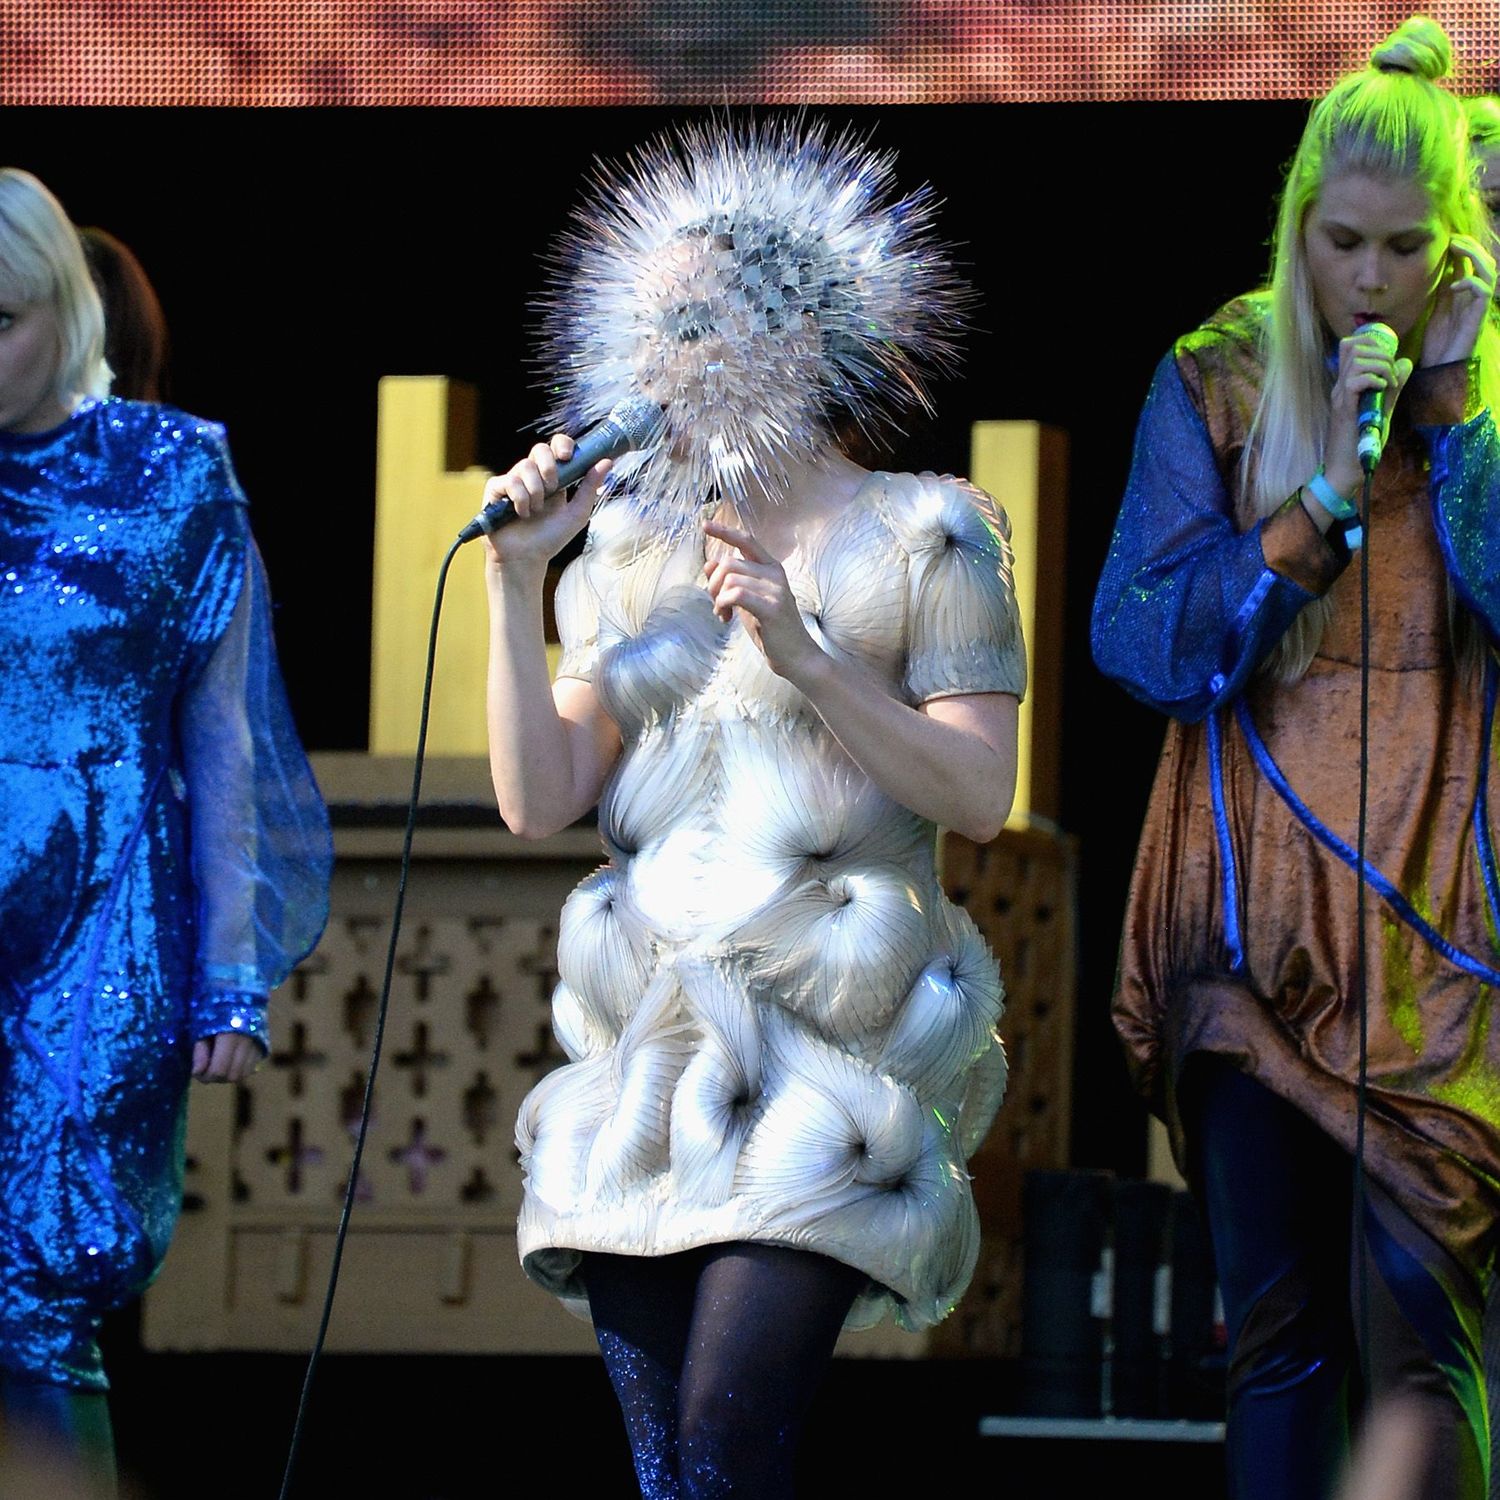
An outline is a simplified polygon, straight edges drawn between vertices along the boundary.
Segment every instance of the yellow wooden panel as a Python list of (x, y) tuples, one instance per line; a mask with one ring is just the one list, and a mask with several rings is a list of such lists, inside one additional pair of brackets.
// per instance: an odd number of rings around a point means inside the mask
[[(478, 510), (489, 470), (472, 465), (472, 391), (443, 377), (401, 377), (380, 380), (377, 441), (376, 518), (371, 676), (370, 751), (375, 754), (412, 754), (419, 724), (423, 674), (434, 591), (441, 560), (459, 530)], [(485, 753), (484, 699), (487, 637), (482, 544), (470, 543), (456, 559), (450, 571), (440, 630), (427, 751), (434, 755), (481, 755)]]
[[(1028, 682), (1034, 684), (1037, 665), (1035, 653), (1037, 585), (1039, 485), (1041, 428), (1038, 423), (1018, 421), (987, 421), (972, 427), (970, 477), (1000, 502), (1011, 522), (1014, 554), (1014, 581), (1027, 650)], [(1034, 723), (1034, 695), (1029, 690), (1020, 712), (1016, 797), (1007, 826), (1021, 829), (1029, 824), (1033, 807), (1032, 778)]]

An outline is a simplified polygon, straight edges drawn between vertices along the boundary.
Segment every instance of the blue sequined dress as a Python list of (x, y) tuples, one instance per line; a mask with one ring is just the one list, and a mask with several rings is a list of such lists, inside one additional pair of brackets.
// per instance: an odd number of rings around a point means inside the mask
[(274, 657), (266, 584), (221, 429), (173, 409), (111, 399), (86, 403), (61, 427), (36, 435), (0, 434), (0, 948), (0, 1367), (10, 1374), (87, 1391), (106, 1386), (95, 1339), (100, 1314), (143, 1290), (164, 1257), (179, 1208), (185, 1099), (194, 1039), (241, 1029), (266, 1045), (265, 997), (316, 941), (326, 919), (331, 849), (326, 814), (290, 719)]

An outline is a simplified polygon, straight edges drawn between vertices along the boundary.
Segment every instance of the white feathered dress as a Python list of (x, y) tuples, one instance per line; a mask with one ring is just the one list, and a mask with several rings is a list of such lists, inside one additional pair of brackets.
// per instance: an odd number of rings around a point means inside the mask
[[(871, 1324), (889, 1310), (910, 1329), (941, 1320), (965, 1288), (977, 1257), (978, 1225), (964, 1163), (982, 1139), (1002, 1095), (1007, 1064), (995, 1027), (1002, 1008), (998, 967), (969, 917), (943, 897), (935, 871), (935, 826), (880, 792), (848, 758), (799, 692), (772, 672), (742, 626), (717, 620), (702, 582), (704, 538), (696, 526), (669, 541), (623, 496), (596, 513), (583, 555), (566, 570), (557, 596), (563, 675), (589, 679), (623, 735), (624, 751), (600, 801), (599, 821), (610, 862), (576, 888), (561, 914), (554, 1031), (572, 1061), (543, 1078), (522, 1104), (516, 1136), (527, 1184), (517, 1234), (526, 1273), (586, 1315), (581, 1251), (660, 1255), (720, 1241), (767, 1241), (827, 1254), (870, 1276), (848, 1324)], [(987, 495), (953, 478), (874, 473), (810, 546), (784, 563), (810, 632), (836, 658), (859, 662), (907, 704), (958, 694), (1024, 692), (1025, 664), (1004, 514)]]

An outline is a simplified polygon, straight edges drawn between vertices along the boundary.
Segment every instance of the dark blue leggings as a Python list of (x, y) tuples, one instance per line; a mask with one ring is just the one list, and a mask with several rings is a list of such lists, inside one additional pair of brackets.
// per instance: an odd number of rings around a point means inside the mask
[(868, 1278), (822, 1255), (770, 1245), (731, 1243), (656, 1258), (587, 1253), (582, 1266), (596, 1335), (624, 1417), (641, 1491), (646, 1500), (706, 1500), (729, 1496), (776, 1500), (792, 1495), (794, 1462), (802, 1420), (824, 1374), (847, 1312)]
[[(1443, 1249), (1368, 1179), (1361, 1244), (1351, 1247), (1353, 1161), (1303, 1113), (1225, 1061), (1199, 1056), (1188, 1062), (1180, 1095), (1198, 1189), (1209, 1220), (1229, 1336), (1228, 1455), (1231, 1500), (1324, 1500), (1347, 1454), (1350, 1410), (1399, 1396), (1418, 1413), (1427, 1441), (1421, 1496), (1482, 1500), (1487, 1491), (1488, 1435), (1480, 1346), (1482, 1290)], [(1364, 1257), (1369, 1315), (1357, 1308), (1356, 1252)], [(1360, 1350), (1374, 1389), (1360, 1391)]]

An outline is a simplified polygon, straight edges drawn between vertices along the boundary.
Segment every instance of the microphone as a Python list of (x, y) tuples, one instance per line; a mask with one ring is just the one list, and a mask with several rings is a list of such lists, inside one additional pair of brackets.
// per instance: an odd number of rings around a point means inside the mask
[[(1385, 433), (1385, 390), (1367, 390), (1360, 394), (1357, 423), (1357, 454), (1362, 471), (1367, 475), (1372, 474), (1382, 456)], [(1370, 322), (1362, 325), (1355, 330), (1355, 335), (1366, 334), (1377, 335), (1383, 352), (1394, 358), (1399, 346), (1398, 336), (1389, 326), (1379, 322)]]
[[(573, 457), (559, 466), (556, 491), (566, 489), (578, 481), (597, 463), (606, 458), (615, 458), (641, 447), (652, 437), (661, 419), (661, 406), (643, 395), (634, 395), (619, 401), (602, 420), (584, 433), (577, 441)], [(484, 507), (458, 534), (459, 543), (466, 543), (493, 532), (517, 519), (517, 513), (510, 500), (506, 499)]]

